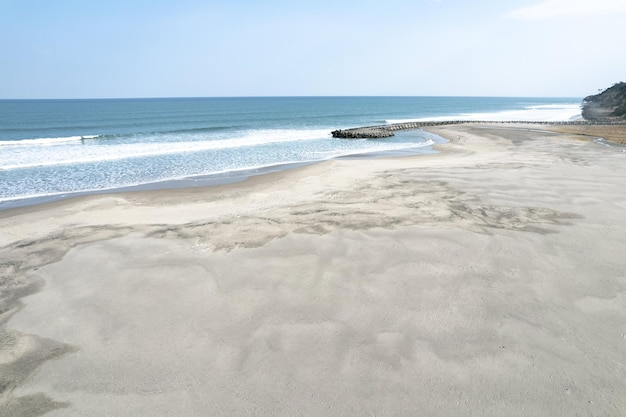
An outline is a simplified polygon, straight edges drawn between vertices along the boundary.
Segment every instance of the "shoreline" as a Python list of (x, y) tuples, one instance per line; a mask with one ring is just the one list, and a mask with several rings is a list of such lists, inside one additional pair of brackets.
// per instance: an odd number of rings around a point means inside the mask
[[(563, 133), (490, 124), (427, 128), (450, 142), (433, 146), (440, 153), (402, 157), (337, 159), (251, 177), (244, 181), (214, 186), (93, 195), (0, 212), (0, 337), (0, 415), (127, 415), (129, 409), (138, 414), (195, 416), (228, 411), (229, 415), (321, 415), (331, 409), (335, 415), (419, 413), (433, 415), (521, 415), (520, 409), (537, 415), (619, 414), (625, 411), (626, 368), (618, 366), (625, 355), (626, 311), (623, 251), (626, 247), (623, 188), (626, 170), (622, 146), (603, 147), (588, 139), (601, 136), (602, 129)], [(607, 132), (618, 139), (624, 132)]]
[[(142, 184), (132, 185), (100, 190), (96, 189), (92, 190), (69, 192), (50, 195), (14, 199), (0, 202), (0, 217), (5, 212), (33, 206), (45, 205), (57, 202), (95, 195), (104, 195), (120, 193), (192, 188), (225, 185), (245, 181), (251, 177), (325, 162), (328, 160), (282, 163), (260, 167), (256, 167), (219, 173), (164, 180)], [(550, 122), (462, 121), (458, 123), (444, 122), (426, 122), (404, 123), (400, 124), (424, 124), (419, 130), (435, 133), (440, 126), (480, 125), (499, 126), (504, 129), (517, 127), (525, 129), (539, 125), (538, 131), (552, 131), (558, 133), (569, 133), (580, 136), (587, 140), (592, 140), (596, 137), (600, 137), (617, 145), (626, 145), (626, 129), (623, 124), (615, 123), (610, 124), (571, 122)], [(435, 143), (426, 147), (407, 148), (402, 150), (346, 155), (329, 159), (360, 159), (415, 156), (429, 154), (429, 149), (436, 152), (437, 146), (443, 143)], [(350, 130), (358, 130), (363, 128), (355, 128)]]
[(0, 215), (4, 211), (49, 204), (57, 202), (98, 195), (121, 194), (148, 191), (154, 191), (176, 189), (189, 189), (201, 187), (209, 187), (232, 184), (245, 181), (251, 177), (306, 166), (318, 162), (293, 162), (255, 168), (244, 169), (235, 171), (164, 180), (146, 183), (99, 190), (87, 190), (32, 197), (19, 198), (0, 202)]
[[(325, 162), (326, 160), (316, 161), (297, 161), (235, 170), (211, 174), (205, 174), (180, 178), (169, 179), (141, 184), (124, 186), (107, 189), (99, 189), (70, 192), (62, 192), (55, 194), (31, 197), (17, 198), (10, 200), (0, 201), (0, 216), (6, 211), (47, 204), (94, 195), (103, 195), (133, 192), (153, 191), (175, 189), (184, 189), (219, 186), (245, 181), (251, 177), (295, 169), (306, 166)], [(430, 153), (437, 143), (430, 145), (421, 145), (399, 150), (365, 152), (344, 155), (328, 159), (328, 160), (380, 158), (402, 156), (417, 156)]]

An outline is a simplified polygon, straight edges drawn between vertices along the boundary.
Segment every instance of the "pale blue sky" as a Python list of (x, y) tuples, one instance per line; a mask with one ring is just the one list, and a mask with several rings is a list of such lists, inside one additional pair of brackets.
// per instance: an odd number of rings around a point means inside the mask
[(586, 96), (626, 78), (626, 58), (623, 51), (626, 34), (626, 0), (463, 0), (317, 0), (215, 1), (183, 0), (0, 0), (0, 98), (71, 98), (120, 97), (350, 95)]

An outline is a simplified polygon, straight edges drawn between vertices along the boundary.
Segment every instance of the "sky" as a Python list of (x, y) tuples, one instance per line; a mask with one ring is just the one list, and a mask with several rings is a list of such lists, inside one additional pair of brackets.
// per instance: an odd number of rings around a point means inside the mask
[(626, 56), (623, 49), (626, 36), (626, 0), (315, 0), (0, 0), (0, 98), (92, 98), (266, 96), (471, 96), (584, 97), (626, 79)]

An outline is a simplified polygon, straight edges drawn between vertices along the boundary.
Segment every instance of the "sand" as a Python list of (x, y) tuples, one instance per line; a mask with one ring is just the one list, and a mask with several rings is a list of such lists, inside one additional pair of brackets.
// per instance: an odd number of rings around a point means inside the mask
[(436, 155), (361, 160), (336, 160), (217, 187), (90, 196), (40, 206), (0, 212), (0, 332), (0, 416), (294, 416), (527, 416), (626, 415), (626, 154), (624, 148), (575, 139), (581, 136), (547, 131), (524, 125), (461, 125), (429, 129), (451, 140)]

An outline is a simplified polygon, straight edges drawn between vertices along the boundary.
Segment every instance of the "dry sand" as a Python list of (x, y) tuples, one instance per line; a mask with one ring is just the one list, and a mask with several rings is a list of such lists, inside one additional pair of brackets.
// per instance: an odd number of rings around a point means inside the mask
[(86, 197), (32, 208), (0, 212), (0, 392), (0, 416), (408, 416), (626, 416), (626, 155), (623, 150), (528, 126), (464, 125), (430, 129), (452, 140), (437, 155), (388, 159), (340, 160), (254, 178), (243, 183), (219, 187)]

